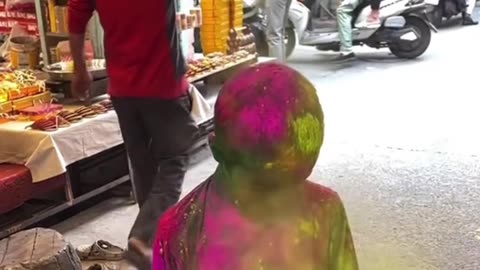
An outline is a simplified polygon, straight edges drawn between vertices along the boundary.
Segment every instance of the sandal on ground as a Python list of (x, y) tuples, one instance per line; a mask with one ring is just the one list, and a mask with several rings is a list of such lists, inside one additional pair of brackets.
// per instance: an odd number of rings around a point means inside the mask
[(90, 245), (86, 245), (80, 246), (76, 249), (77, 253), (81, 260), (88, 261), (102, 260), (111, 261), (118, 261), (123, 259), (125, 250), (106, 241), (100, 240)]
[(103, 263), (101, 264), (94, 264), (87, 268), (87, 270), (113, 270), (116, 269), (112, 266), (108, 264), (103, 264)]

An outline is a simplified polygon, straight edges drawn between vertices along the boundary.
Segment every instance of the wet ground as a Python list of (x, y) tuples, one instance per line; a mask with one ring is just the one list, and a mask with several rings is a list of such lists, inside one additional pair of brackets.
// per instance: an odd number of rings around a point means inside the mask
[[(480, 120), (480, 68), (480, 26), (472, 27), (450, 27), (435, 35), (427, 53), (419, 59), (411, 61), (398, 60), (386, 52), (362, 48), (357, 49), (359, 59), (349, 64), (330, 63), (313, 48), (298, 48), (289, 63), (297, 68), (313, 81), (317, 88), (326, 115), (326, 138), (320, 158), (311, 179), (336, 189), (345, 201), (356, 243), (361, 269), (372, 270), (480, 270)], [(56, 226), (74, 244), (83, 244), (101, 238), (123, 245), (137, 209), (118, 200), (109, 200)], [(208, 155), (205, 160), (190, 170), (186, 179), (185, 192), (190, 190), (213, 171), (215, 164)]]

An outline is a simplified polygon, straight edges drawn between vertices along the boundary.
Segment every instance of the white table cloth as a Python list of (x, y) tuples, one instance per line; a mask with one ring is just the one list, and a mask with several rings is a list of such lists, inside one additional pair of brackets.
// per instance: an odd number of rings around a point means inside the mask
[[(46, 132), (24, 129), (33, 122), (11, 122), (0, 124), (0, 163), (7, 163), (20, 164), (24, 165), (30, 169), (34, 183), (43, 181), (66, 172), (66, 167), (73, 163), (119, 145), (123, 143), (117, 117), (113, 110), (105, 114), (100, 115), (92, 119), (85, 119), (78, 123), (66, 128), (62, 128), (54, 132)], [(212, 117), (213, 113), (209, 105), (198, 91), (193, 87), (191, 87), (191, 93), (193, 101), (192, 108), (192, 117), (199, 125)]]

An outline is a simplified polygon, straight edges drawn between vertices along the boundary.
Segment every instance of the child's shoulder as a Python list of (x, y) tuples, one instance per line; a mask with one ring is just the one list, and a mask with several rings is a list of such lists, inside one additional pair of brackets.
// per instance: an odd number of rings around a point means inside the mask
[(324, 217), (329, 216), (339, 216), (339, 217), (344, 215), (344, 206), (342, 201), (340, 197), (337, 192), (332, 189), (310, 181), (306, 181), (304, 185), (305, 187), (305, 201), (309, 208), (315, 215), (319, 215)]
[(304, 185), (306, 194), (309, 201), (320, 202), (334, 202), (338, 203), (338, 202), (342, 203), (340, 197), (337, 192), (330, 188), (313, 182), (308, 180), (304, 182)]
[(206, 192), (210, 178), (200, 184), (177, 203), (173, 206), (166, 210), (160, 219), (158, 225), (158, 230), (164, 232), (172, 232), (179, 229), (183, 224), (186, 220), (186, 217), (193, 218), (192, 215), (197, 213), (194, 209), (198, 209), (201, 200), (204, 196), (200, 196)]

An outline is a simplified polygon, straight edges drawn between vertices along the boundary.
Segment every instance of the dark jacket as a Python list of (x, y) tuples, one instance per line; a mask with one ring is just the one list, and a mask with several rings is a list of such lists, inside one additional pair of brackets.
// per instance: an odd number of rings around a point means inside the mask
[(370, 5), (372, 10), (379, 10), (380, 6), (381, 0), (370, 0)]

